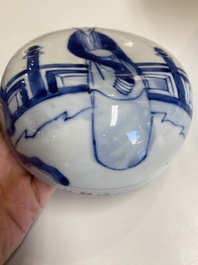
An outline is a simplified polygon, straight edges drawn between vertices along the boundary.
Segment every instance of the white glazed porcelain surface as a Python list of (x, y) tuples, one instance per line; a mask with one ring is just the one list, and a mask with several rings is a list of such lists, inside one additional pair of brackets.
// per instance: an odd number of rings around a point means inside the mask
[(47, 34), (30, 42), (19, 50), (13, 57), (8, 65), (3, 77), (1, 85), (1, 116), (5, 132), (11, 147), (18, 158), (30, 172), (39, 178), (63, 188), (77, 192), (83, 192), (97, 194), (121, 192), (141, 186), (160, 174), (167, 166), (185, 140), (190, 125), (192, 114), (192, 98), (189, 80), (184, 70), (173, 56), (158, 45), (141, 37), (127, 33), (113, 30), (96, 28), (76, 28)]

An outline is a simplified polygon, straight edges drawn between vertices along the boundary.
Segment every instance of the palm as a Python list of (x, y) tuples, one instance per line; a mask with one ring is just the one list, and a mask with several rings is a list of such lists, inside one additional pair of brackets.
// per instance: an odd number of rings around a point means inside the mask
[(4, 263), (5, 261), (18, 246), (23, 239), (31, 225), (47, 201), (55, 190), (55, 187), (50, 186), (38, 180), (25, 170), (15, 159), (8, 147), (3, 136), (0, 127), (0, 265)]

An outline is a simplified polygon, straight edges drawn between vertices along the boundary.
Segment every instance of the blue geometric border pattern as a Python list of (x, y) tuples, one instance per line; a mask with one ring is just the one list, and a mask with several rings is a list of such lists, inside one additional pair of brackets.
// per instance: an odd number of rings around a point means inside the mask
[(185, 71), (180, 68), (175, 69), (176, 74), (173, 75), (173, 73), (168, 65), (160, 63), (139, 63), (138, 65), (141, 70), (143, 75), (147, 81), (148, 93), (148, 98), (151, 100), (156, 100), (173, 104), (177, 105), (186, 111), (188, 115), (192, 118), (193, 107), (192, 104), (192, 93), (190, 84), (189, 80)]
[[(13, 124), (27, 110), (37, 104), (47, 99), (71, 93), (85, 92), (89, 92), (89, 87), (86, 80), (88, 72), (86, 64), (50, 64), (48, 65), (43, 65), (39, 66), (39, 71), (45, 74), (48, 86), (46, 88), (44, 84), (37, 84), (36, 79), (34, 81), (31, 86), (32, 95), (28, 95), (26, 87), (30, 84), (30, 80), (25, 80), (24, 76), (28, 75), (28, 69), (22, 71), (16, 75), (7, 83), (5, 87), (1, 89), (1, 96), (4, 100), (10, 106), (9, 110), (11, 114)], [(154, 63), (138, 63), (136, 64), (145, 79), (147, 83), (148, 97), (151, 100), (156, 100), (177, 105), (186, 111), (189, 116), (192, 117), (192, 113), (191, 90), (190, 83), (185, 72), (181, 68), (172, 69), (171, 65), (160, 63)], [(71, 80), (71, 85), (64, 86), (64, 82), (60, 80), (66, 77)], [(79, 78), (79, 84), (74, 86), (72, 84), (72, 78)], [(41, 91), (42, 87), (44, 92), (42, 96)], [(37, 92), (39, 86), (40, 90)], [(15, 104), (12, 104), (14, 100)]]

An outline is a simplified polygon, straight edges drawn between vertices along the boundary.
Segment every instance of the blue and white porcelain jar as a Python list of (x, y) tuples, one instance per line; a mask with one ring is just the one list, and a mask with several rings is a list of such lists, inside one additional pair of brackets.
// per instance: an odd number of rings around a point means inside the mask
[(1, 116), (4, 132), (12, 149), (19, 160), (32, 174), (47, 182), (72, 191), (99, 194), (121, 192), (138, 187), (148, 182), (162, 172), (185, 140), (192, 119), (192, 93), (187, 75), (176, 59), (166, 51), (153, 42), (138, 36), (114, 30), (95, 28), (75, 28), (51, 33), (33, 40), (20, 49), (13, 57), (7, 67), (2, 80), (0, 93), (1, 99), (0, 104)]

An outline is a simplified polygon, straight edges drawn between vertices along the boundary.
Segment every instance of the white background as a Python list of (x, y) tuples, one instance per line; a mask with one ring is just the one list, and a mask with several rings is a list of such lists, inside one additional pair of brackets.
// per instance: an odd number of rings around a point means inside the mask
[(141, 189), (123, 194), (106, 196), (97, 196), (79, 195), (59, 190), (56, 192), (32, 227), (21, 245), (5, 265), (102, 265), (185, 265), (193, 265), (198, 264), (198, 158), (197, 152), (198, 146), (198, 87), (198, 0), (192, 0), (37, 0), (0, 0), (0, 77), (2, 75), (7, 63), (15, 51), (31, 39), (48, 32), (65, 28), (85, 26), (93, 26), (104, 27), (122, 30), (141, 35), (158, 43), (167, 49), (179, 59), (189, 76), (194, 93), (194, 111), (193, 122), (188, 136), (182, 149), (168, 170), (156, 180)]

